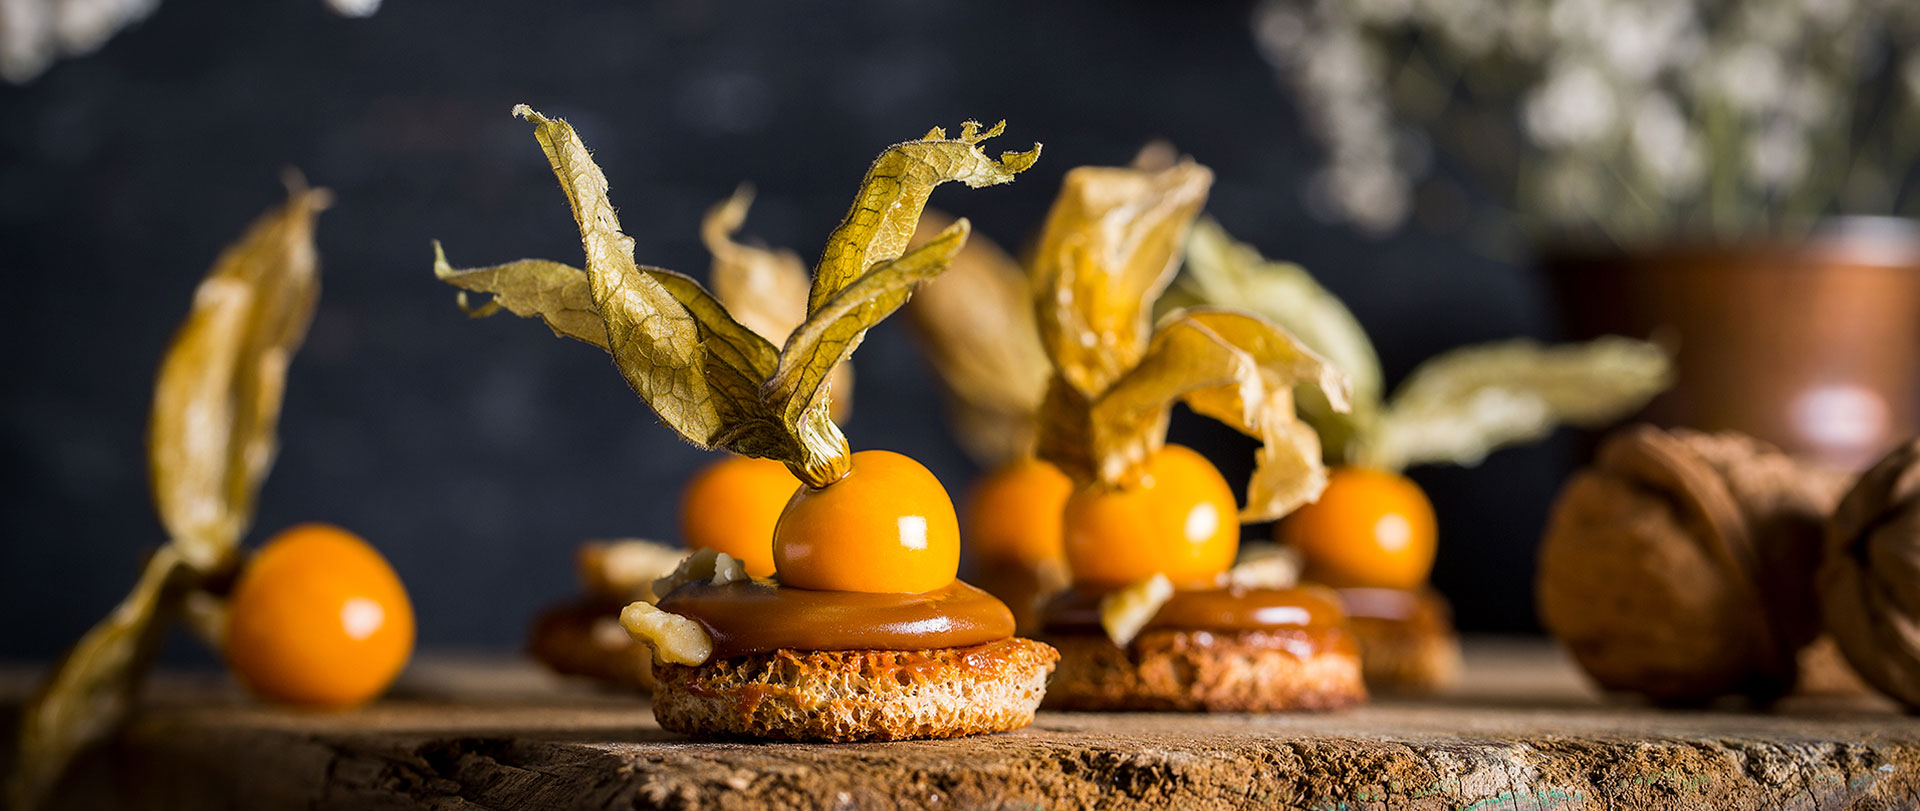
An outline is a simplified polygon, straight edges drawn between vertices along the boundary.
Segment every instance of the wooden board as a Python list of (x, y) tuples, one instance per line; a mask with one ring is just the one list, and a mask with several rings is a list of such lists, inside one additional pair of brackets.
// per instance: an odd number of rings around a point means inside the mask
[(456, 809), (613, 808), (897, 807), (1026, 808), (1577, 809), (1920, 808), (1920, 723), (1873, 699), (1800, 699), (1775, 712), (1669, 711), (1599, 700), (1559, 654), (1544, 644), (1470, 643), (1462, 690), (1433, 700), (1382, 700), (1361, 710), (1326, 715), (1042, 714), (1032, 729), (967, 740), (865, 745), (742, 744), (697, 742), (658, 729), (643, 700), (564, 686), (520, 663), (431, 660), (417, 667), (397, 694), (374, 707), (346, 714), (311, 714), (264, 706), (238, 697), (224, 685), (169, 678), (156, 685), (147, 711), (115, 745), (85, 761), (63, 788), (61, 806), (153, 808), (433, 808)]

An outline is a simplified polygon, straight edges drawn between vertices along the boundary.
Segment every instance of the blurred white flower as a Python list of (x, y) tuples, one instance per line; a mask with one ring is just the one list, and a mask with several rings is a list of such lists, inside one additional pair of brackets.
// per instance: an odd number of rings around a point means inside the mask
[(0, 0), (0, 76), (11, 82), (22, 83), (44, 71), (57, 57), (90, 54), (121, 29), (145, 18), (158, 6), (158, 0)]
[(1790, 185), (1801, 179), (1807, 165), (1808, 149), (1805, 134), (1797, 127), (1780, 119), (1769, 122), (1750, 136), (1746, 148), (1746, 173), (1748, 181), (1757, 188), (1771, 190)]
[(1844, 88), (1835, 87), (1822, 75), (1812, 72), (1803, 72), (1792, 81), (1788, 90), (1780, 101), (1780, 107), (1783, 112), (1803, 125), (1814, 126), (1824, 121), (1833, 112), (1833, 100), (1838, 95), (1845, 92)]
[(1503, 32), (1500, 25), (1503, 11), (1487, 0), (1427, 0), (1427, 6), (1422, 10), (1429, 23), (1441, 33), (1443, 38), (1459, 55), (1469, 59), (1477, 59), (1489, 54), (1500, 41)]
[(1701, 78), (1706, 84), (1702, 87), (1703, 95), (1723, 100), (1738, 112), (1748, 113), (1760, 111), (1778, 98), (1785, 89), (1784, 72), (1778, 55), (1765, 45), (1747, 41), (1710, 60)]
[(1304, 14), (1296, 5), (1285, 0), (1266, 0), (1257, 8), (1254, 20), (1254, 29), (1256, 41), (1269, 62), (1292, 62), (1308, 35), (1308, 24)]
[[(1606, 234), (1619, 238), (1660, 237), (1661, 230), (1710, 221), (1715, 227), (1775, 228), (1793, 211), (1852, 210), (1857, 201), (1893, 206), (1897, 193), (1866, 188), (1860, 173), (1890, 173), (1883, 187), (1902, 190), (1915, 165), (1896, 145), (1920, 100), (1920, 0), (1262, 0), (1254, 21), (1261, 52), (1295, 92), (1309, 127), (1326, 149), (1326, 162), (1310, 183), (1309, 204), (1316, 213), (1378, 231), (1405, 217), (1414, 184), (1428, 172), (1434, 145), (1471, 150), (1488, 147), (1488, 114), (1507, 115), (1523, 139), (1514, 160), (1465, 161), (1491, 171), (1490, 190), (1515, 189), (1510, 205), (1556, 236)], [(1857, 98), (1866, 82), (1891, 81), (1905, 108), (1885, 113), (1876, 97)], [(1880, 150), (1854, 159), (1853, 146), (1872, 137)], [(1439, 136), (1410, 138), (1409, 117)], [(1708, 194), (1731, 184), (1743, 197)]]
[(1592, 144), (1611, 135), (1618, 123), (1617, 103), (1613, 89), (1604, 75), (1591, 64), (1583, 61), (1557, 63), (1544, 83), (1531, 91), (1524, 100), (1523, 117), (1526, 130), (1533, 139), (1545, 145), (1577, 147)]
[[(119, 31), (144, 19), (158, 6), (160, 0), (0, 0), (0, 79), (16, 84), (28, 82), (43, 72), (59, 57), (84, 55), (93, 52)], [(349, 16), (368, 16), (376, 11), (382, 0), (325, 0), (338, 13)]]
[(1326, 220), (1346, 220), (1366, 230), (1382, 232), (1397, 228), (1407, 217), (1410, 192), (1408, 179), (1394, 169), (1390, 163), (1337, 163), (1315, 173), (1309, 182), (1308, 201), (1311, 212)]
[(1733, 27), (1740, 35), (1740, 39), (1750, 44), (1770, 48), (1782, 48), (1795, 42), (1804, 32), (1800, 12), (1804, 10), (1804, 4), (1798, 0), (1755, 0), (1734, 5), (1736, 21)]
[(1552, 31), (1546, 7), (1536, 2), (1512, 4), (1499, 15), (1504, 22), (1503, 36), (1506, 47), (1521, 60), (1531, 61), (1542, 57), (1552, 43)]
[(1548, 18), (1552, 34), (1562, 42), (1590, 40), (1607, 27), (1608, 0), (1552, 0)]
[(1637, 163), (1654, 182), (1662, 196), (1671, 198), (1681, 195), (1697, 187), (1702, 176), (1704, 163), (1699, 145), (1672, 99), (1664, 93), (1653, 92), (1642, 96), (1635, 106), (1631, 128), (1633, 154)]
[(383, 0), (326, 0), (328, 6), (338, 14), (349, 17), (365, 17), (370, 16), (377, 12)]
[(1356, 20), (1367, 23), (1378, 24), (1391, 24), (1400, 22), (1406, 19), (1414, 8), (1415, 0), (1347, 0), (1345, 5)]
[(1677, 59), (1686, 57), (1679, 47), (1693, 22), (1692, 7), (1682, 2), (1623, 3), (1612, 8), (1601, 31), (1601, 50), (1611, 71), (1633, 84), (1645, 82)]

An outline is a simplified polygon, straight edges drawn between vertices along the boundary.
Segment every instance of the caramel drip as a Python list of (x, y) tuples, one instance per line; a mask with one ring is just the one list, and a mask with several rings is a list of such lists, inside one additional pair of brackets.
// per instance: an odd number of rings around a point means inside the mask
[(758, 580), (718, 586), (700, 581), (679, 587), (659, 602), (660, 609), (694, 619), (713, 639), (715, 660), (784, 650), (831, 651), (858, 650), (913, 651), (974, 646), (1011, 637), (1015, 631), (1012, 613), (1001, 601), (972, 586), (957, 580), (943, 588), (919, 594), (873, 593), (808, 590)]
[[(1272, 631), (1293, 628), (1311, 631), (1342, 628), (1347, 618), (1337, 595), (1322, 587), (1311, 586), (1282, 589), (1215, 589), (1177, 590), (1146, 625), (1145, 630), (1166, 629), (1228, 631)], [(1045, 609), (1045, 629), (1052, 633), (1103, 633), (1100, 623), (1100, 592), (1074, 588), (1056, 597)]]

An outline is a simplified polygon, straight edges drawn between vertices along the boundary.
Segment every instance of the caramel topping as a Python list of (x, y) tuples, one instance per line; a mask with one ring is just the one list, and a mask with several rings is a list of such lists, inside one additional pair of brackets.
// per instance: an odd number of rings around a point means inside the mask
[(778, 586), (769, 581), (749, 581), (717, 586), (705, 581), (689, 583), (668, 594), (658, 604), (662, 610), (687, 617), (704, 627), (713, 639), (713, 659), (753, 655), (783, 649), (807, 651), (875, 650), (908, 651), (974, 646), (1011, 637), (1015, 629), (1012, 613), (1002, 602), (972, 586), (957, 580), (942, 589), (914, 594), (839, 592)]
[[(1347, 617), (1336, 594), (1316, 585), (1282, 589), (1264, 588), (1240, 588), (1177, 590), (1146, 625), (1145, 629), (1172, 629), (1230, 631), (1266, 631), (1289, 628), (1321, 629), (1342, 627)], [(1045, 628), (1052, 633), (1100, 633), (1100, 592), (1076, 588), (1058, 595), (1045, 609)]]
[(1410, 628), (1429, 629), (1448, 634), (1452, 634), (1451, 611), (1445, 599), (1430, 588), (1411, 590), (1379, 588), (1344, 588), (1336, 590), (1350, 620), (1357, 625), (1364, 622), (1393, 624)]

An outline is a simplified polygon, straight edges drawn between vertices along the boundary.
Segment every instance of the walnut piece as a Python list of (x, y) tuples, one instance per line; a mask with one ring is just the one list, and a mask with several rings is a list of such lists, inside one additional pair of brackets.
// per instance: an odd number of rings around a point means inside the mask
[(688, 554), (687, 550), (648, 540), (635, 539), (589, 541), (581, 545), (576, 555), (576, 565), (579, 577), (588, 594), (613, 602), (642, 601), (656, 602), (659, 595), (652, 588), (654, 580), (672, 572)]
[(1163, 574), (1156, 574), (1152, 577), (1105, 595), (1100, 602), (1101, 623), (1111, 640), (1118, 646), (1127, 646), (1173, 595), (1174, 589), (1169, 579)]
[(1860, 477), (1841, 502), (1827, 526), (1826, 556), (1818, 575), (1818, 588), (1829, 632), (1861, 678), (1911, 709), (1920, 710), (1920, 438), (1894, 450)]
[(712, 655), (713, 645), (711, 638), (702, 626), (689, 618), (664, 611), (653, 604), (641, 601), (629, 604), (620, 614), (620, 624), (634, 640), (651, 646), (659, 660), (667, 663), (687, 665), (704, 664)]

